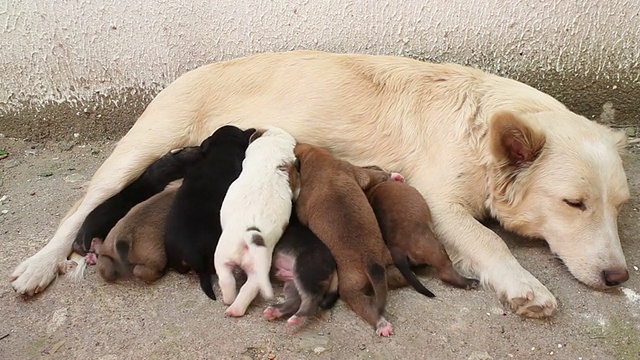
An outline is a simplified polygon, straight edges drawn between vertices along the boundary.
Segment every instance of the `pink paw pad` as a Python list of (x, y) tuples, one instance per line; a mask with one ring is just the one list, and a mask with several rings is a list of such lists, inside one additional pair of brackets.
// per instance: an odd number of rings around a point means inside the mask
[(268, 306), (263, 312), (263, 318), (266, 320), (271, 321), (280, 318), (282, 315), (279, 310), (272, 306)]
[(376, 334), (380, 336), (387, 337), (391, 336), (393, 333), (393, 328), (392, 324), (387, 321), (384, 321), (386, 322), (380, 324), (376, 330)]
[(394, 173), (392, 172), (390, 176), (390, 178), (394, 181), (404, 182), (405, 180), (404, 176), (399, 173)]
[(85, 256), (85, 260), (86, 264), (91, 265), (95, 265), (97, 261), (97, 257), (95, 253), (87, 253)]
[(305, 321), (306, 320), (305, 317), (299, 317), (295, 315), (292, 315), (287, 321), (287, 325), (290, 326), (295, 327), (293, 326), (298, 326), (302, 325)]

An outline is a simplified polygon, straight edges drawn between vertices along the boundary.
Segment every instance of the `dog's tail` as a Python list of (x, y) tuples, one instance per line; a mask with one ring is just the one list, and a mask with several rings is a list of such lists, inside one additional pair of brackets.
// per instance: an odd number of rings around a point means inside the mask
[(268, 300), (273, 299), (274, 293), (269, 277), (270, 270), (271, 266), (272, 254), (267, 247), (263, 235), (257, 227), (250, 227), (244, 234), (243, 238), (250, 254), (253, 259), (255, 268), (255, 272), (262, 297)]
[(213, 290), (213, 285), (211, 279), (212, 275), (210, 271), (206, 270), (204, 271), (198, 273), (198, 274), (202, 291), (212, 300), (216, 300), (216, 297)]
[(383, 313), (386, 306), (388, 292), (388, 288), (386, 276), (386, 272), (385, 267), (378, 263), (371, 263), (368, 267), (366, 273), (371, 283), (373, 290), (374, 294), (374, 298), (375, 304), (379, 314)]
[(400, 272), (411, 286), (418, 292), (423, 295), (427, 297), (435, 297), (435, 295), (424, 286), (412, 271), (411, 269), (405, 252), (398, 248), (394, 247), (390, 249), (393, 260), (396, 266)]

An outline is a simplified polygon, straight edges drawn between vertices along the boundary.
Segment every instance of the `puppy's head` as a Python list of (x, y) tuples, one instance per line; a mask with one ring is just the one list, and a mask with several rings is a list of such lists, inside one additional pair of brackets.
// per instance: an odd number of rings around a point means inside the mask
[(241, 144), (246, 147), (247, 142), (249, 137), (255, 132), (255, 129), (248, 129), (243, 131), (241, 129), (231, 125), (226, 125), (219, 128), (210, 136), (201, 143), (200, 148), (203, 153), (208, 153), (214, 145), (223, 142), (231, 142)]
[(547, 241), (552, 252), (559, 256), (574, 276), (586, 284), (596, 288), (604, 288), (617, 285), (628, 279), (628, 273), (617, 230), (617, 217), (622, 205), (629, 197), (629, 191), (619, 152), (621, 137), (608, 129), (570, 112), (550, 112), (519, 116), (503, 112), (493, 115), (490, 128), (490, 148), (494, 163), (492, 178), (492, 193), (488, 201), (492, 212), (506, 228), (524, 235), (543, 238)]

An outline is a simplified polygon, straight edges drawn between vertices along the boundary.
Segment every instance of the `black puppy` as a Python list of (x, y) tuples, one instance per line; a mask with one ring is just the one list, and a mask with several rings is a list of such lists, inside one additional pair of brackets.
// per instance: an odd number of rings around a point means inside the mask
[(285, 299), (283, 303), (272, 305), (263, 310), (263, 317), (268, 320), (272, 320), (293, 314), (287, 321), (287, 325), (294, 326), (301, 325), (307, 317), (315, 314), (318, 308), (329, 309), (334, 305), (339, 297), (338, 292), (337, 266), (335, 260), (327, 246), (309, 229), (300, 223), (294, 211), (291, 216), (289, 224), (274, 250), (273, 268), (277, 278), (284, 282)]
[[(195, 146), (169, 152), (151, 164), (141, 176), (118, 193), (101, 204), (88, 214), (80, 228), (73, 244), (74, 251), (82, 255), (94, 250), (91, 246), (93, 238), (104, 240), (109, 232), (119, 220), (123, 218), (133, 207), (160, 192), (171, 182), (184, 177), (189, 167), (201, 159), (200, 147)], [(95, 263), (95, 257), (87, 259), (89, 263)]]
[(193, 270), (199, 275), (201, 288), (209, 298), (216, 300), (212, 287), (213, 259), (215, 249), (222, 231), (220, 221), (220, 208), (230, 184), (240, 175), (245, 154), (251, 136), (256, 129), (242, 130), (233, 126), (222, 126), (201, 144), (202, 159), (188, 171), (171, 207), (167, 220), (165, 238), (168, 266), (182, 273)]

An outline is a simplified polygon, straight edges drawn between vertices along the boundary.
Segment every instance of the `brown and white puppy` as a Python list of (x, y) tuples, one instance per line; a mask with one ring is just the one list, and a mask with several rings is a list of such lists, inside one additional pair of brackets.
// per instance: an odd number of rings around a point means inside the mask
[(392, 177), (401, 178), (400, 174), (393, 174), (376, 170), (357, 167), (345, 161), (339, 160), (325, 149), (305, 144), (297, 144), (295, 152), (300, 164), (301, 191), (295, 207), (299, 220), (318, 236), (330, 250), (336, 261), (338, 273), (338, 289), (341, 297), (353, 311), (375, 328), (378, 335), (389, 336), (393, 334), (393, 327), (383, 316), (388, 293), (386, 266), (391, 262), (389, 252), (385, 245), (374, 214), (363, 191)]
[(94, 238), (92, 246), (96, 249), (98, 255), (96, 266), (100, 275), (107, 281), (113, 281), (131, 274), (147, 283), (155, 281), (164, 276), (167, 260), (164, 241), (165, 223), (176, 193), (181, 183), (180, 179), (169, 184), (166, 189), (135, 206), (112, 228), (103, 243), (99, 238)]
[(329, 249), (310, 229), (300, 223), (293, 210), (288, 226), (275, 247), (272, 266), (276, 277), (284, 283), (285, 300), (281, 303), (270, 305), (263, 312), (263, 317), (267, 320), (272, 320), (291, 315), (287, 321), (288, 326), (298, 326), (304, 323), (306, 318), (316, 313), (319, 307), (323, 309), (331, 308), (338, 299), (338, 282), (336, 262)]
[[(242, 171), (236, 180), (230, 185), (220, 208), (220, 221), (222, 232), (214, 254), (214, 264), (223, 298), (223, 302), (229, 306), (225, 312), (226, 315), (236, 317), (243, 316), (247, 308), (260, 291), (264, 299), (273, 299), (273, 290), (269, 277), (273, 250), (285, 229), (291, 215), (292, 201), (297, 197), (299, 189), (294, 148), (297, 142), (288, 132), (276, 127), (268, 127), (263, 130), (257, 130), (251, 137), (242, 166)], [(247, 280), (236, 295), (236, 282), (232, 272), (236, 268), (240, 268), (247, 274)]]
[(429, 264), (437, 270), (440, 279), (457, 287), (469, 289), (478, 287), (479, 281), (463, 277), (453, 268), (452, 263), (443, 245), (433, 233), (431, 222), (431, 214), (427, 203), (418, 191), (410, 185), (394, 181), (386, 181), (378, 184), (367, 190), (366, 194), (375, 214), (383, 236), (395, 264), (411, 285), (419, 292), (428, 296), (432, 293), (425, 288), (410, 269), (410, 265), (418, 265)]

